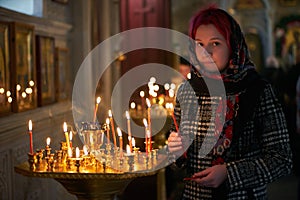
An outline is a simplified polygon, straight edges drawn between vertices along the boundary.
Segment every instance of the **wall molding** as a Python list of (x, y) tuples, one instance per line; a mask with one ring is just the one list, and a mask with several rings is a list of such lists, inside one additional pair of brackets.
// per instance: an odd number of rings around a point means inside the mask
[(32, 25), (35, 27), (35, 33), (40, 34), (48, 36), (54, 36), (58, 38), (63, 37), (64, 39), (67, 35), (72, 29), (72, 25), (64, 22), (61, 22), (47, 19), (28, 15), (20, 13), (3, 8), (0, 7), (0, 17), (2, 21), (14, 21), (18, 22), (25, 23)]

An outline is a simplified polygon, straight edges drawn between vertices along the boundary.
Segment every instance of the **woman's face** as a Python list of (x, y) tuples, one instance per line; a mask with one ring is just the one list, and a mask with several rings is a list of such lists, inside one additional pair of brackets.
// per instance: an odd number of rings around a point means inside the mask
[(219, 32), (214, 25), (210, 24), (208, 25), (201, 25), (197, 28), (195, 37), (196, 45), (196, 52), (197, 58), (201, 64), (201, 66), (205, 68), (207, 71), (212, 72), (217, 71), (217, 70), (221, 72), (225, 70), (227, 67), (229, 63), (230, 51), (225, 39), (222, 34), (219, 33)]

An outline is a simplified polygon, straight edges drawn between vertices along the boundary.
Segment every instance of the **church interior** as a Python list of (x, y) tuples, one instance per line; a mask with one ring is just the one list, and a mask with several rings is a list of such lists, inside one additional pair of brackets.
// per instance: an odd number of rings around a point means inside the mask
[[(62, 141), (72, 142), (73, 147), (83, 148), (86, 143), (92, 146), (93, 140), (83, 139), (84, 128), (80, 127), (77, 122), (99, 121), (103, 135), (113, 124), (124, 127), (122, 133), (117, 136), (117, 143), (125, 152), (128, 145), (132, 148), (132, 144), (127, 137), (126, 131), (128, 128), (122, 106), (129, 110), (131, 123), (143, 132), (143, 116), (148, 114), (148, 97), (152, 95), (151, 103), (157, 105), (152, 122), (163, 128), (157, 130), (158, 133), (148, 140), (150, 146), (136, 135), (136, 146), (147, 152), (148, 148), (161, 149), (166, 143), (173, 105), (165, 103), (174, 101), (174, 90), (166, 89), (165, 83), (173, 84), (169, 75), (179, 70), (179, 57), (187, 54), (182, 46), (180, 37), (187, 36), (190, 18), (201, 8), (209, 4), (214, 4), (230, 13), (240, 24), (249, 48), (251, 57), (258, 72), (268, 77), (278, 89), (278, 96), (286, 108), (286, 116), (290, 129), (290, 139), (295, 152), (299, 151), (300, 135), (296, 131), (296, 84), (300, 71), (300, 0), (294, 0), (171, 0), (0, 0), (0, 200), (17, 200), (21, 199), (34, 200), (40, 199), (53, 200), (98, 199), (88, 193), (97, 187), (106, 188), (101, 192), (110, 194), (103, 199), (116, 199), (172, 200), (179, 199), (173, 181), (172, 176), (180, 176), (181, 171), (174, 171), (166, 164), (152, 172), (132, 173), (133, 178), (127, 179), (130, 174), (114, 174), (106, 177), (102, 172), (73, 173), (59, 176), (51, 169), (42, 174), (15, 168), (30, 161), (29, 153), (50, 147), (46, 138), (51, 137), (52, 154), (56, 153), (63, 147)], [(270, 200), (289, 199), (299, 199), (299, 175), (294, 173), (268, 185), (268, 196)], [(171, 35), (167, 36), (161, 42), (168, 47), (163, 46), (159, 49), (142, 42), (142, 46), (135, 46), (141, 38), (140, 28), (150, 28), (159, 26), (159, 31), (172, 30)], [(281, 72), (275, 78), (267, 73), (272, 66)], [(164, 68), (165, 74), (154, 73), (155, 68), (169, 66), (170, 71)], [(149, 83), (162, 87), (148, 91)], [(151, 78), (163, 78), (167, 79), (156, 84)], [(113, 111), (114, 119), (110, 115), (109, 111)], [(138, 35), (130, 34), (133, 29)], [(155, 152), (150, 151), (151, 155), (155, 158)], [(150, 37), (157, 37), (155, 31)], [(127, 78), (131, 84), (125, 84)], [(168, 95), (160, 95), (168, 91)], [(163, 103), (165, 108), (160, 110)], [(119, 183), (122, 187), (116, 188)], [(64, 122), (68, 124), (65, 129)], [(146, 163), (151, 162), (145, 158)]]

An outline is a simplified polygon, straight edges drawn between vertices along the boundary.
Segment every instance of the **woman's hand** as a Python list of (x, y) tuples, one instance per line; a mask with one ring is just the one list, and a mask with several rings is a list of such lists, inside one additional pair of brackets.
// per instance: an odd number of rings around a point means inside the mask
[(195, 173), (192, 177), (192, 180), (203, 186), (208, 187), (216, 188), (218, 187), (226, 180), (227, 176), (227, 169), (225, 164), (221, 164), (223, 165), (216, 165), (208, 168), (200, 172)]
[(181, 136), (180, 137), (179, 133), (175, 132), (171, 132), (170, 136), (169, 134), (168, 143), (168, 148), (170, 152), (178, 156), (180, 156), (184, 153), (183, 142)]

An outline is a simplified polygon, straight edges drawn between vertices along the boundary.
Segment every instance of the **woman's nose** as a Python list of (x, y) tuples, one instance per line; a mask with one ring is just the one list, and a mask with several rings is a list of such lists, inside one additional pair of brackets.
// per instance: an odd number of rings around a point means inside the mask
[(205, 49), (206, 53), (208, 53), (211, 57), (212, 53), (212, 49), (210, 45), (206, 45), (208, 46), (202, 47)]

